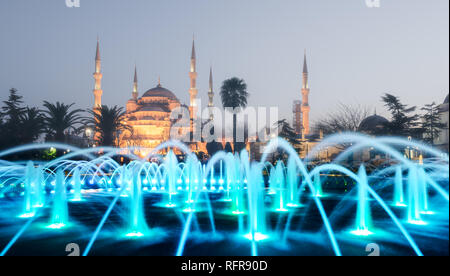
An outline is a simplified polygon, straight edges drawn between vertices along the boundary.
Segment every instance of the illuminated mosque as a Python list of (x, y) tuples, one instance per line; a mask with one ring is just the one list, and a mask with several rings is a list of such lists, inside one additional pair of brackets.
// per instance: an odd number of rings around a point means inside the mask
[[(157, 86), (148, 90), (139, 98), (137, 69), (135, 67), (133, 89), (131, 94), (131, 98), (126, 105), (126, 124), (131, 125), (132, 131), (124, 133), (120, 138), (119, 147), (138, 147), (148, 149), (153, 149), (164, 142), (170, 140), (170, 130), (174, 121), (170, 119), (171, 112), (176, 108), (183, 106), (189, 108), (190, 113), (191, 127), (190, 131), (192, 132), (194, 116), (195, 101), (198, 95), (197, 82), (196, 57), (195, 43), (193, 40), (189, 75), (190, 81), (190, 86), (189, 90), (190, 100), (189, 106), (183, 105), (174, 93), (168, 89), (163, 87), (159, 79)], [(99, 41), (97, 41), (96, 62), (94, 77), (95, 81), (94, 95), (95, 101), (94, 108), (102, 107), (102, 96), (103, 92), (101, 86), (102, 75), (101, 70), (100, 48)], [(212, 67), (210, 71), (209, 88), (208, 94), (209, 100), (208, 107), (212, 109), (214, 97), (212, 73)], [(191, 149), (195, 151), (206, 151), (206, 144), (199, 142), (190, 144)], [(141, 155), (146, 155), (148, 152), (140, 152)]]
[[(126, 104), (125, 123), (131, 126), (132, 132), (126, 131), (120, 135), (118, 145), (123, 148), (136, 147), (142, 149), (134, 153), (144, 156), (163, 142), (170, 140), (170, 129), (177, 120), (171, 120), (171, 114), (174, 109), (180, 107), (184, 107), (189, 109), (190, 117), (190, 129), (183, 129), (183, 133), (190, 133), (192, 138), (194, 130), (194, 125), (197, 94), (198, 96), (197, 82), (196, 53), (195, 42), (193, 40), (190, 62), (190, 69), (188, 73), (190, 80), (190, 84), (188, 92), (190, 97), (189, 105), (182, 104), (175, 93), (162, 86), (160, 79), (155, 87), (148, 90), (139, 97), (137, 68), (135, 66), (133, 87), (131, 97)], [(302, 76), (301, 101), (294, 101), (294, 115), (293, 126), (302, 144), (300, 151), (305, 155), (321, 140), (323, 135), (312, 133), (310, 126), (309, 117), (310, 110), (309, 99), (310, 90), (309, 83), (309, 75), (306, 54), (305, 50)], [(103, 92), (101, 84), (102, 79), (100, 51), (100, 43), (97, 41), (94, 78), (95, 84), (93, 92), (95, 101), (94, 108), (98, 108), (102, 106), (102, 96)], [(211, 67), (210, 71), (208, 97), (208, 107), (210, 111), (210, 120), (213, 120), (212, 111), (214, 104), (213, 76)], [(192, 142), (188, 144), (191, 150), (195, 152), (207, 152), (205, 142)], [(251, 145), (248, 143), (246, 148), (250, 151), (251, 156), (255, 158), (259, 155), (260, 150), (255, 148), (255, 146), (260, 147), (265, 145)], [(227, 140), (224, 138), (221, 143), (224, 148)], [(255, 157), (253, 153), (257, 153)]]

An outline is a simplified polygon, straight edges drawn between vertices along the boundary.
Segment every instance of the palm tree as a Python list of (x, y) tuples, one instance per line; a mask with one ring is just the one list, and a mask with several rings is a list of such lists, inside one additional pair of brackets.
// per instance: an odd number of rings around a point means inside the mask
[(83, 110), (79, 109), (71, 110), (74, 103), (67, 105), (63, 103), (57, 102), (54, 104), (44, 101), (44, 106), (47, 110), (44, 110), (44, 120), (47, 133), (47, 140), (53, 140), (59, 142), (65, 142), (66, 138), (65, 132), (68, 130), (77, 130), (75, 126), (76, 125), (81, 123), (81, 116), (79, 115)]
[(119, 137), (121, 132), (126, 131), (131, 131), (131, 126), (124, 124), (125, 114), (122, 107), (115, 106), (111, 108), (103, 106), (94, 110), (87, 110), (93, 116), (87, 119), (86, 124), (92, 128), (93, 128), (95, 133), (98, 133), (99, 144), (106, 146), (114, 146)]
[(20, 123), (22, 130), (20, 134), (21, 138), (20, 141), (26, 144), (31, 143), (38, 139), (40, 135), (44, 132), (45, 128), (44, 119), (42, 112), (36, 108), (31, 108), (27, 107), (24, 113), (20, 117)]
[[(224, 108), (231, 108), (235, 109), (235, 111), (239, 112), (247, 106), (247, 99), (249, 95), (247, 91), (247, 85), (244, 80), (234, 77), (235, 78), (228, 79), (224, 81), (220, 92), (222, 103)], [(233, 142), (236, 147), (237, 114), (237, 112), (233, 112)]]

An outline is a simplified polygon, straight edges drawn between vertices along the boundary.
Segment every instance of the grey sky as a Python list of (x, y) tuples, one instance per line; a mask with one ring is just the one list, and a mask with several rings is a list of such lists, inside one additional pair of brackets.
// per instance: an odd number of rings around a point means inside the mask
[(199, 95), (206, 104), (209, 66), (213, 64), (217, 106), (221, 103), (218, 93), (221, 82), (226, 78), (236, 76), (246, 79), (251, 96), (249, 105), (280, 106), (280, 116), (291, 119), (292, 101), (300, 98), (302, 60), (304, 49), (308, 52), (311, 91), (310, 100), (312, 121), (316, 120), (335, 107), (338, 101), (377, 107), (378, 113), (385, 114), (380, 98), (383, 93), (390, 92), (399, 95), (407, 104), (416, 105), (443, 101), (449, 90), (449, 0), (381, 0), (381, 8), (367, 8), (364, 0), (104, 0), (81, 0), (81, 7), (70, 9), (65, 6), (65, 0), (2, 0), (0, 4), (0, 100), (4, 100), (10, 87), (17, 87), (29, 105), (41, 105), (43, 100), (73, 102), (84, 109), (93, 105), (93, 78), (96, 37), (100, 35), (103, 72), (103, 104), (124, 106), (131, 95), (134, 63), (138, 66), (140, 94), (155, 86), (160, 75), (163, 86), (171, 90), (184, 102), (188, 102), (188, 74), (192, 35), (196, 36)]

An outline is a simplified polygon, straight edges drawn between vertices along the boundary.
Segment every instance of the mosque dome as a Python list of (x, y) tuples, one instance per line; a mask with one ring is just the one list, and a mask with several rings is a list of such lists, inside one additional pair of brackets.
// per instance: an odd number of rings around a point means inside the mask
[(142, 98), (156, 97), (160, 97), (167, 98), (171, 100), (175, 100), (175, 101), (179, 102), (178, 98), (176, 97), (174, 93), (158, 84), (158, 86), (147, 91), (143, 94)]
[(377, 132), (385, 126), (385, 124), (389, 122), (387, 119), (381, 116), (375, 114), (375, 115), (370, 116), (365, 119), (360, 123), (359, 127), (359, 131), (364, 132), (375, 133)]

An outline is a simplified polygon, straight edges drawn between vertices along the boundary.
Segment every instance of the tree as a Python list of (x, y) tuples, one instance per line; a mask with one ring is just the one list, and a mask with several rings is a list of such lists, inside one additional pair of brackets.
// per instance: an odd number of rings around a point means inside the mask
[(111, 146), (118, 145), (118, 141), (121, 133), (125, 131), (132, 131), (132, 128), (128, 125), (124, 123), (125, 117), (125, 113), (122, 107), (115, 106), (111, 108), (104, 105), (102, 107), (94, 110), (87, 110), (93, 116), (87, 119), (86, 124), (93, 128), (95, 133), (98, 133), (99, 144), (105, 146)]
[(66, 130), (77, 130), (76, 125), (82, 123), (80, 114), (83, 110), (79, 109), (71, 110), (74, 104), (67, 105), (63, 103), (57, 102), (54, 104), (44, 101), (44, 107), (47, 109), (43, 111), (44, 115), (44, 119), (47, 136), (47, 140), (62, 142), (62, 143), (66, 141)]
[(354, 106), (341, 103), (339, 103), (337, 110), (329, 113), (322, 119), (316, 124), (316, 128), (323, 130), (324, 134), (332, 134), (342, 132), (353, 132), (357, 131), (362, 121), (369, 116), (370, 112), (368, 107), (358, 105)]
[(442, 124), (439, 114), (439, 108), (434, 101), (432, 104), (428, 104), (424, 106), (421, 110), (426, 112), (422, 117), (422, 127), (424, 131), (424, 139), (428, 144), (433, 144), (435, 140), (439, 135), (443, 128), (447, 127), (443, 122)]
[[(295, 146), (300, 144), (300, 143), (297, 138), (297, 134), (290, 124), (288, 123), (286, 119), (278, 120), (275, 124), (278, 129), (278, 137), (282, 138), (291, 144), (294, 149), (298, 152), (300, 150)], [(282, 149), (278, 147), (276, 154), (271, 155), (274, 163), (275, 163), (275, 160), (285, 159), (287, 153)]]
[(222, 144), (216, 141), (212, 141), (212, 142), (207, 143), (206, 147), (208, 152), (208, 155), (212, 157), (213, 156), (218, 152), (222, 151), (224, 150)]
[(230, 143), (231, 142), (227, 142), (225, 145), (224, 151), (227, 153), (232, 153), (233, 151), (232, 147)]
[(422, 131), (419, 127), (417, 129), (419, 116), (418, 114), (409, 115), (416, 111), (416, 106), (410, 107), (406, 105), (401, 103), (399, 97), (390, 94), (386, 94), (381, 98), (387, 108), (391, 113), (392, 120), (386, 124), (386, 130), (388, 134), (402, 136), (410, 136), (419, 137)]
[(22, 129), (20, 133), (21, 138), (21, 142), (28, 144), (33, 142), (38, 139), (40, 135), (44, 132), (45, 126), (44, 122), (44, 118), (40, 110), (36, 108), (31, 108), (27, 107), (25, 112), (20, 116), (20, 122)]
[(234, 77), (235, 78), (228, 79), (223, 82), (220, 93), (223, 107), (226, 108), (233, 108), (236, 112), (233, 113), (233, 142), (236, 149), (237, 136), (236, 138), (237, 126), (237, 114), (235, 113), (240, 111), (247, 106), (247, 99), (249, 95), (247, 91), (247, 86), (244, 80)]
[(7, 100), (3, 102), (2, 112), (3, 122), (1, 125), (2, 129), (1, 128), (0, 148), (7, 148), (12, 146), (21, 144), (20, 134), (23, 130), (23, 129), (20, 123), (21, 117), (24, 113), (25, 109), (22, 105), (23, 103), (22, 96), (18, 95), (17, 90), (18, 89), (12, 88), (8, 91), (10, 92), (9, 96)]
[(295, 131), (290, 125), (285, 118), (284, 120), (279, 120), (276, 124), (278, 128), (278, 135), (279, 137), (284, 139), (293, 145), (298, 144), (297, 137), (297, 135)]

